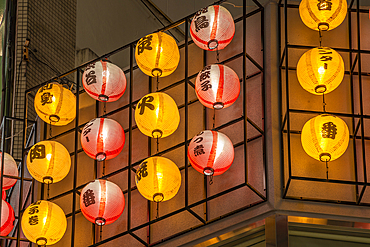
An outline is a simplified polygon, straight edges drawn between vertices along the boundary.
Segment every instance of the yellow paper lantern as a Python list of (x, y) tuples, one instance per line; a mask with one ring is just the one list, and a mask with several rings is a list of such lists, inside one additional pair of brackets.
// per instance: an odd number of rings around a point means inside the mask
[(57, 142), (53, 141), (42, 141), (35, 144), (30, 150), (27, 157), (27, 167), (32, 177), (38, 181), (49, 184), (58, 182), (62, 180), (69, 172), (71, 164), (71, 159), (68, 150), (61, 144)]
[(321, 1), (313, 0), (302, 0), (299, 6), (299, 10), (300, 16), (304, 24), (308, 27), (314, 30), (323, 30), (321, 31), (331, 30), (339, 26), (344, 20), (346, 16), (347, 12), (347, 0), (319, 0)]
[(160, 92), (151, 93), (143, 97), (138, 103), (136, 107), (135, 114), (135, 120), (138, 127), (141, 132), (146, 135), (155, 138), (162, 138), (168, 136), (174, 132), (177, 128), (179, 124), (180, 118), (178, 108), (175, 101), (168, 95)]
[(298, 63), (297, 68), (297, 74), (298, 80), (302, 87), (307, 91), (313, 94), (317, 95), (326, 94), (331, 92), (339, 86), (342, 81), (344, 77), (344, 63), (341, 55), (334, 50), (328, 47), (320, 47), (311, 49), (303, 54)]
[(58, 83), (52, 82), (40, 88), (36, 94), (34, 101), (34, 105), (36, 112), (41, 119), (47, 123), (58, 126), (66, 125), (74, 120), (76, 115), (76, 99), (74, 94), (69, 90)]
[(135, 54), (136, 62), (140, 69), (146, 74), (153, 77), (162, 77), (167, 76), (174, 72), (178, 65), (180, 58), (179, 50), (176, 41), (170, 36), (165, 33), (161, 32), (157, 32), (148, 35), (140, 39), (137, 44)]
[(67, 222), (65, 214), (63, 210), (57, 205), (48, 201), (40, 200), (30, 205), (25, 211), (24, 211), (21, 222), (22, 229), (25, 236), (30, 241), (39, 245), (51, 245), (57, 243), (63, 236), (66, 230), (67, 226)]
[(155, 202), (159, 202), (166, 201), (174, 197), (177, 193), (180, 187), (181, 183), (181, 175), (179, 169), (174, 162), (166, 158), (162, 157), (150, 157), (142, 162), (138, 170), (137, 170), (135, 179), (137, 187), (141, 195), (147, 199)]
[(332, 161), (340, 157), (346, 150), (348, 146), (349, 140), (349, 131), (347, 125), (341, 118), (331, 115), (326, 114), (322, 114), (313, 118), (306, 122), (302, 130), (301, 137), (302, 146), (307, 154), (317, 160), (324, 162), (328, 161)]

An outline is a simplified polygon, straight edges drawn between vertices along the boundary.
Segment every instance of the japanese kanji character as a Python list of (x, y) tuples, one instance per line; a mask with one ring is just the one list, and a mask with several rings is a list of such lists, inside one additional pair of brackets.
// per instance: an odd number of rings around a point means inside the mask
[(322, 138), (328, 138), (335, 139), (335, 137), (337, 133), (337, 126), (332, 122), (328, 122), (323, 124), (321, 134), (322, 134)]
[(212, 84), (211, 86), (210, 81), (206, 80), (208, 81), (205, 81), (201, 83), (202, 91), (206, 91), (210, 88), (212, 88)]
[(146, 36), (140, 39), (138, 43), (138, 55), (139, 55), (143, 52), (144, 52), (145, 49), (150, 50), (152, 50), (151, 44), (153, 36), (151, 35), (147, 35), (149, 36)]
[(29, 214), (34, 214), (39, 212), (38, 206), (36, 205), (34, 206), (29, 207), (28, 215)]
[(86, 74), (86, 81), (87, 85), (90, 85), (94, 83), (97, 83), (95, 72), (96, 71), (92, 70), (87, 73)]
[(197, 145), (194, 149), (194, 155), (196, 156), (200, 155), (205, 154), (204, 150), (204, 146), (202, 145)]
[(45, 90), (47, 90), (52, 89), (53, 85), (54, 84), (47, 84), (43, 86), (40, 88), (40, 93), (41, 93)]
[(38, 215), (32, 215), (34, 216), (30, 216), (29, 219), (29, 224), (32, 225), (37, 225), (38, 223)]
[(318, 5), (317, 3), (318, 9), (319, 10), (329, 10), (330, 12), (332, 5), (332, 4), (331, 0), (318, 0)]
[(90, 189), (88, 189), (88, 191), (87, 189), (83, 195), (83, 202), (86, 208), (87, 207), (91, 205), (95, 204), (95, 198), (94, 191)]
[(199, 143), (203, 141), (203, 137), (197, 137), (194, 141), (195, 143)]
[(32, 149), (30, 149), (30, 161), (32, 164), (33, 160), (34, 159), (42, 159), (46, 157), (45, 150), (45, 145), (41, 144), (37, 144), (39, 145), (35, 145)]
[(140, 168), (137, 172), (137, 180), (140, 181), (142, 177), (146, 177), (148, 175), (147, 168), (147, 162), (143, 162), (140, 167)]
[(41, 101), (42, 105), (49, 104), (53, 102), (53, 97), (54, 97), (50, 92), (46, 92), (42, 94), (41, 97)]
[(197, 32), (201, 29), (203, 28), (207, 28), (209, 25), (209, 20), (205, 17), (207, 16), (200, 16), (199, 18), (198, 16), (194, 23), (196, 28), (196, 32)]
[(140, 110), (139, 114), (142, 115), (144, 114), (145, 108), (146, 107), (147, 107), (151, 110), (154, 110), (155, 108), (153, 104), (148, 103), (148, 102), (152, 102), (154, 99), (154, 97), (152, 96), (147, 96), (142, 99), (141, 103), (139, 103), (138, 108), (139, 110), (140, 108)]

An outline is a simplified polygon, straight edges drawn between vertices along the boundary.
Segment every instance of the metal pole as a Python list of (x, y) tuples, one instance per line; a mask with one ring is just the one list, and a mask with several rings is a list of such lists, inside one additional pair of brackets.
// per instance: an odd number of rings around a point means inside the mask
[(246, 96), (247, 98), (246, 77), (246, 72), (247, 70), (246, 65), (247, 67), (246, 58), (247, 54), (246, 49), (246, 39), (247, 41), (246, 32), (246, 11), (247, 1), (243, 0), (243, 52), (243, 102), (243, 121), (244, 125), (243, 132), (244, 140), (243, 138), (244, 144), (244, 154), (245, 174), (245, 183), (248, 184), (248, 179), (247, 148), (247, 124), (248, 126), (247, 117), (247, 106), (246, 108), (247, 101)]
[(187, 140), (188, 142), (188, 85), (189, 81), (188, 74), (188, 41), (188, 37), (189, 21), (187, 17), (185, 20), (185, 81), (184, 85), (185, 95), (185, 132), (184, 139), (185, 143), (184, 147), (185, 161), (185, 207), (189, 206), (188, 205), (188, 158), (187, 153), (188, 145)]

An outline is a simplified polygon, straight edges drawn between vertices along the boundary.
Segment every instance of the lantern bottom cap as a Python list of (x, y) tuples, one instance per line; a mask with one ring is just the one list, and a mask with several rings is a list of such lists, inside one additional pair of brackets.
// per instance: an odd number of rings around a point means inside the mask
[(329, 153), (321, 153), (319, 156), (320, 161), (325, 162), (327, 162), (331, 160), (331, 154)]
[(50, 176), (47, 176), (43, 177), (43, 183), (50, 184), (54, 183), (53, 182), (53, 178)]
[(204, 167), (203, 173), (208, 176), (212, 176), (214, 173), (214, 169), (210, 167), (206, 167), (205, 169)]
[(153, 76), (154, 77), (158, 77), (162, 76), (162, 70), (158, 68), (153, 68), (155, 69), (152, 69), (151, 73)]
[(209, 40), (207, 45), (210, 50), (216, 49), (218, 46), (218, 41), (215, 39), (211, 39), (213, 40)]
[(100, 101), (107, 102), (109, 100), (109, 96), (102, 94), (101, 93), (98, 97), (98, 98)]
[(156, 202), (160, 202), (164, 200), (164, 196), (163, 193), (155, 193), (153, 196), (153, 201)]
[(154, 138), (161, 138), (163, 134), (163, 132), (162, 131), (158, 129), (154, 129), (152, 132), (153, 139)]
[(97, 161), (104, 161), (106, 158), (106, 154), (104, 152), (100, 152), (98, 153), (97, 153), (95, 158), (96, 158)]
[(213, 104), (213, 108), (216, 109), (220, 109), (224, 108), (224, 104), (221, 102), (216, 102)]
[(36, 244), (41, 245), (42, 245), (42, 246), (47, 244), (47, 239), (43, 237), (40, 237), (36, 239)]
[(105, 225), (106, 221), (103, 217), (98, 217), (95, 219), (95, 223), (100, 226), (101, 226)]
[(56, 123), (54, 122), (59, 122), (60, 118), (58, 115), (52, 114), (54, 115), (50, 115), (49, 118), (50, 121)]
[(326, 89), (326, 85), (320, 85), (316, 86), (314, 90), (315, 90), (316, 93), (322, 93), (326, 92), (327, 88)]
[(327, 31), (329, 28), (329, 23), (325, 22), (322, 22), (318, 24), (318, 29), (321, 31)]

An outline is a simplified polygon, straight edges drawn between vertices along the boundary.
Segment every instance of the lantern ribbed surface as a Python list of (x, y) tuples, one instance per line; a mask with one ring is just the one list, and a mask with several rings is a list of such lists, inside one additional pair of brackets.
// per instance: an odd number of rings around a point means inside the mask
[(308, 27), (314, 30), (321, 30), (325, 31), (327, 30), (331, 30), (339, 26), (344, 20), (346, 16), (347, 12), (347, 0), (323, 0), (319, 1), (315, 0), (302, 0), (299, 6), (299, 10), (300, 16), (304, 24)]
[(301, 142), (304, 149), (306, 153), (310, 156), (315, 159), (323, 162), (328, 161), (332, 161), (340, 157), (346, 150), (348, 146), (349, 140), (349, 131), (347, 125), (341, 118), (331, 115), (323, 114), (313, 118), (306, 122), (302, 130), (301, 137)]
[(2, 200), (5, 200), (7, 195), (6, 196), (6, 191), (4, 190), (2, 190)]
[(218, 109), (226, 108), (233, 104), (237, 99), (239, 95), (240, 91), (240, 84), (239, 79), (237, 75), (232, 69), (227, 66), (219, 64), (205, 66), (203, 70), (198, 73), (195, 84), (195, 90), (198, 98), (201, 103), (205, 106), (209, 108), (213, 108)]
[(71, 165), (71, 160), (70, 155), (67, 149), (61, 144), (57, 142), (53, 141), (42, 141), (35, 144), (30, 150), (27, 156), (27, 166), (28, 170), (33, 178), (40, 182), (49, 184), (59, 182), (68, 175)]
[(2, 201), (1, 218), (1, 222), (0, 235), (3, 236), (7, 236), (12, 230), (14, 226), (14, 219), (15, 221), (14, 211), (10, 204), (7, 202), (3, 200)]
[(111, 224), (119, 218), (123, 212), (125, 205), (125, 201), (124, 196), (121, 189), (115, 184), (109, 181), (101, 179), (96, 179), (95, 181), (91, 182), (83, 188), (80, 197), (80, 205), (81, 211), (87, 220), (98, 225), (104, 225)]
[(45, 122), (52, 125), (61, 126), (66, 125), (74, 120), (76, 115), (76, 98), (72, 92), (68, 89), (57, 83), (53, 82), (43, 86), (37, 91), (34, 102), (34, 105), (36, 112), (41, 119)]
[(229, 11), (225, 8), (219, 5), (214, 5), (202, 9), (198, 11), (192, 20), (190, 28), (190, 33), (193, 40), (196, 45), (202, 49), (211, 51), (224, 49), (232, 40), (234, 36), (235, 32), (235, 26), (233, 18)]
[(234, 158), (234, 148), (232, 143), (228, 137), (224, 134), (216, 131), (206, 130), (194, 136), (189, 145), (188, 150), (188, 157), (191, 164), (197, 171), (206, 175), (218, 175), (222, 174), (227, 171), (233, 162)]
[(93, 98), (100, 101), (107, 102), (112, 102), (118, 100), (124, 93), (126, 89), (126, 78), (123, 71), (117, 66), (107, 61), (102, 60), (92, 64), (88, 65), (86, 69), (83, 74), (82, 78), (83, 86), (86, 92)]
[(180, 57), (178, 46), (175, 40), (170, 36), (163, 32), (158, 32), (147, 35), (139, 40), (136, 46), (135, 53), (136, 62), (139, 67), (144, 74), (154, 77), (163, 77), (169, 75), (175, 71), (179, 63)]
[(181, 174), (176, 164), (167, 158), (154, 156), (156, 157), (151, 157), (145, 160), (141, 163), (139, 168), (136, 173), (136, 177), (135, 178), (137, 187), (141, 195), (147, 199), (151, 201), (158, 202), (170, 200), (172, 198), (176, 195), (181, 185)]
[(43, 200), (39, 200), (28, 207), (24, 212), (22, 216), (21, 224), (23, 232), (26, 238), (30, 241), (39, 245), (51, 245), (57, 243), (63, 236), (66, 230), (67, 226), (67, 222), (65, 214), (63, 210), (57, 205), (51, 202)]
[(156, 92), (144, 96), (138, 103), (135, 110), (135, 120), (138, 127), (141, 132), (146, 135), (155, 138), (161, 138), (166, 137), (172, 134), (176, 130), (178, 126), (180, 121), (180, 117), (179, 113), (178, 108), (175, 101), (168, 95), (160, 92)]
[[(18, 176), (18, 170), (17, 165), (15, 161), (12, 156), (7, 153), (5, 153), (4, 162), (4, 174), (7, 175), (14, 176)], [(17, 179), (3, 177), (3, 185), (2, 190), (7, 190), (14, 186), (14, 185), (17, 181)], [(1, 166), (2, 152), (0, 152), (0, 172), (1, 170)]]
[(297, 69), (297, 74), (298, 80), (301, 86), (307, 91), (313, 94), (318, 95), (326, 94), (331, 92), (339, 86), (342, 81), (344, 77), (344, 63), (341, 55), (334, 50), (330, 48), (326, 47), (321, 47), (317, 48), (313, 48), (302, 55), (298, 62)]
[(119, 123), (114, 120), (106, 118), (95, 118), (86, 124), (83, 129), (81, 135), (81, 144), (83, 149), (88, 156), (99, 161), (108, 160), (113, 158), (119, 155), (123, 148), (125, 143), (125, 134), (123, 129)]

